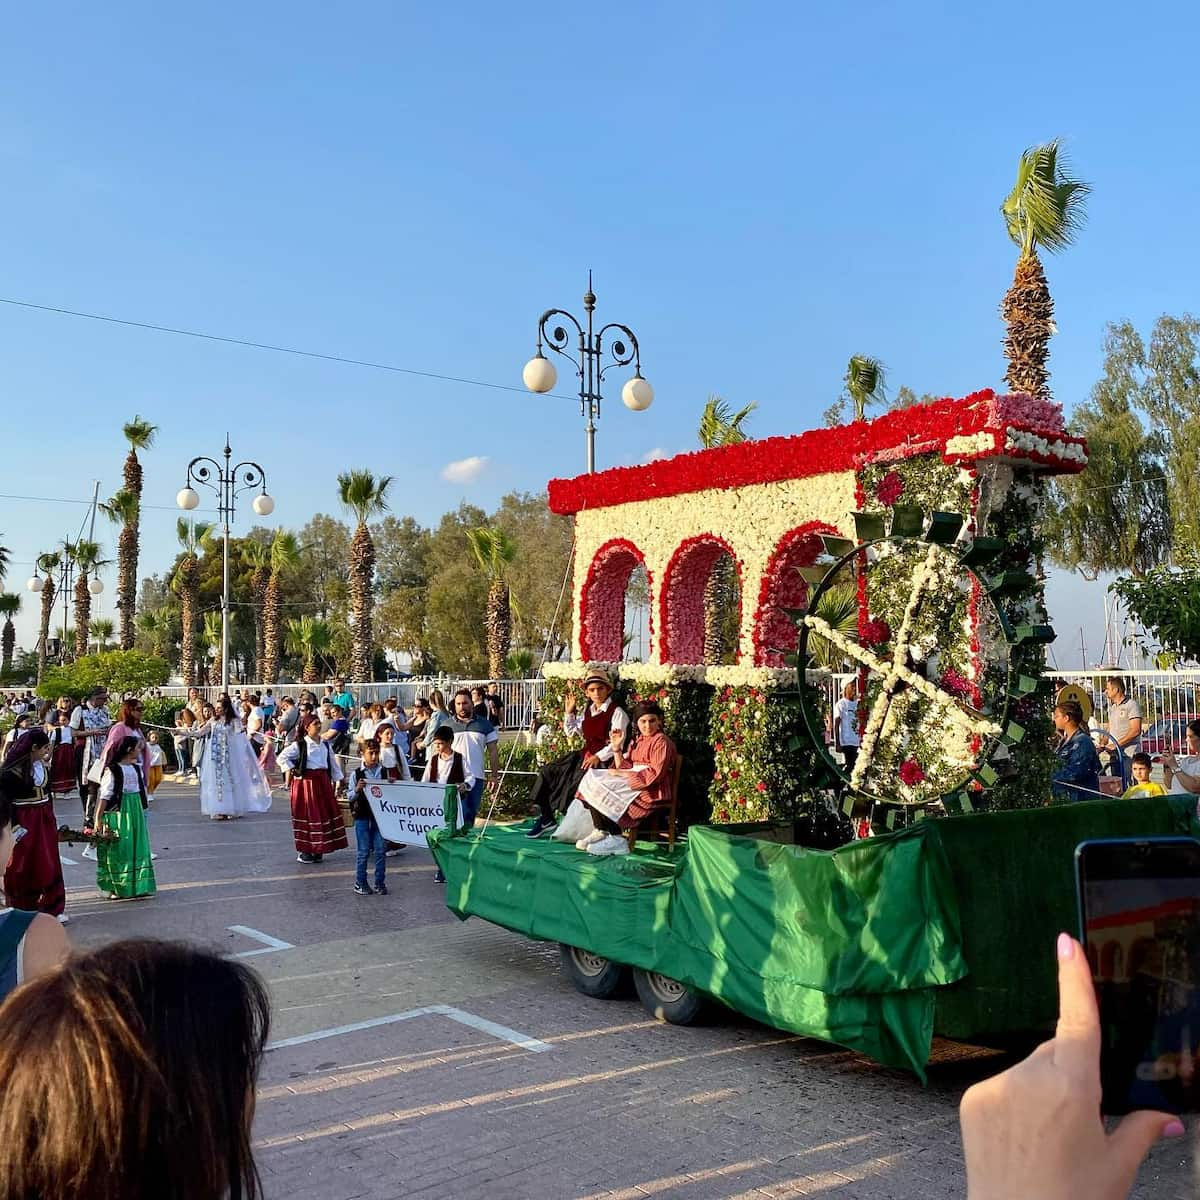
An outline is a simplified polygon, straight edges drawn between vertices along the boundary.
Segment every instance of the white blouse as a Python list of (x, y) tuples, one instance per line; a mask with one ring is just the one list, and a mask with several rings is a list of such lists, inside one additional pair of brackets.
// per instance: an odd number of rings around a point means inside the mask
[[(331, 778), (336, 782), (344, 779), (344, 773), (336, 755), (332, 753), (327, 744), (305, 736), (307, 770), (328, 770), (332, 764)], [(300, 750), (298, 741), (286, 746), (277, 756), (277, 765), (284, 771), (294, 771), (298, 765)]]
[(380, 766), (389, 769), (398, 767), (402, 781), (410, 781), (412, 777), (407, 760), (396, 748), (394, 745), (380, 748)]
[[(122, 794), (129, 793), (140, 794), (141, 788), (140, 773), (136, 766), (128, 764), (122, 764), (121, 768), (122, 776)], [(114, 772), (105, 769), (99, 792), (99, 798), (106, 801), (114, 798)]]
[[(439, 754), (435, 754), (428, 762), (423, 777), (425, 782), (446, 783), (454, 761), (453, 755), (445, 759)], [(459, 790), (469, 790), (474, 786), (475, 777), (471, 772), (465, 754), (463, 758), (464, 779)]]

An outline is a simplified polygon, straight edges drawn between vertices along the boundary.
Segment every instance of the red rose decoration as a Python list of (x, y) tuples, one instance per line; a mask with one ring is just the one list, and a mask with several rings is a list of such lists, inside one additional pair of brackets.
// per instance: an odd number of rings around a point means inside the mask
[(862, 645), (871, 647), (883, 645), (890, 640), (892, 634), (888, 622), (882, 619), (873, 619), (864, 623), (859, 632), (859, 640)]
[(926, 779), (926, 774), (918, 762), (911, 758), (903, 762), (899, 770), (900, 780), (906, 785), (912, 787)]
[(756, 784), (756, 790), (760, 792), (764, 792), (767, 790), (764, 782), (760, 780)]
[(889, 507), (895, 504), (904, 493), (904, 481), (896, 471), (891, 471), (886, 474), (876, 487), (876, 496), (880, 503)]
[(940, 681), (941, 689), (951, 695), (961, 698), (968, 696), (972, 690), (969, 680), (961, 673), (951, 668), (946, 670), (942, 675)]

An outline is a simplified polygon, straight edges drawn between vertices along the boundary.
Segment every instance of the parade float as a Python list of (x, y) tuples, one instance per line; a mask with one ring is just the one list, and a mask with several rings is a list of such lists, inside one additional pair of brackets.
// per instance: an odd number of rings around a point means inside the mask
[[(1044, 670), (1045, 645), (1053, 638), (1043, 598), (1041, 519), (1047, 477), (1084, 470), (1087, 446), (1067, 433), (1057, 404), (987, 391), (887, 413), (877, 420), (711, 449), (550, 483), (549, 506), (575, 521), (572, 661), (547, 665), (543, 718), (554, 732), (542, 751), (550, 759), (569, 748), (561, 723), (564, 697), (598, 666), (617, 678), (619, 700), (657, 699), (682, 759), (678, 842), (643, 841), (626, 857), (597, 858), (510, 826), (430, 834), (452, 909), (561, 946), (564, 969), (588, 995), (616, 994), (632, 969), (639, 996), (659, 1017), (686, 1023), (710, 998), (776, 1027), (846, 1045), (885, 1063), (923, 1072), (934, 1034), (983, 1039), (1042, 1027), (1056, 1012), (1051, 944), (1057, 931), (1075, 927), (1072, 854), (1083, 838), (1187, 831), (1192, 805), (1174, 798), (1050, 805), (1052, 692)], [(818, 646), (858, 683), (861, 749), (850, 771), (827, 748), (828, 679), (809, 670)], [(705, 666), (705, 591), (716, 565), (732, 560), (738, 602), (732, 663)], [(646, 662), (622, 662), (627, 584), (639, 567), (649, 588), (651, 621)], [(823, 596), (850, 597), (851, 621), (831, 623)]]

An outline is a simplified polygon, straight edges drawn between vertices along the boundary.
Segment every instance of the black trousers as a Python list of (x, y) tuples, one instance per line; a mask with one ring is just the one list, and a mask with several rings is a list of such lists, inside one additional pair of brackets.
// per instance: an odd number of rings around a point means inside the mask
[(538, 807), (542, 821), (551, 822), (555, 812), (564, 813), (574, 797), (584, 773), (582, 751), (574, 751), (545, 765), (539, 770), (530, 797)]

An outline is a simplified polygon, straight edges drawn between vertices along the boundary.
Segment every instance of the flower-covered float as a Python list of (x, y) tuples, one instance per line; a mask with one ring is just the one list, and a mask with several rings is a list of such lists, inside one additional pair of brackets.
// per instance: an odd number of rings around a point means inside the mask
[[(985, 392), (888, 413), (874, 421), (707, 450), (549, 484), (550, 507), (575, 519), (574, 642), (571, 662), (547, 665), (543, 717), (554, 731), (544, 750), (549, 759), (567, 748), (560, 726), (564, 696), (600, 664), (618, 678), (618, 699), (657, 698), (685, 764), (681, 803), (689, 832), (673, 850), (645, 841), (628, 858), (598, 859), (512, 828), (429, 835), (452, 909), (561, 945), (564, 968), (589, 995), (611, 995), (631, 967), (644, 1004), (661, 1018), (686, 1021), (708, 997), (781, 1028), (837, 1042), (922, 1073), (934, 1031), (962, 1038), (1031, 1029), (1054, 1017), (1051, 940), (1073, 922), (1072, 852), (1082, 838), (1187, 829), (1189, 807), (1166, 799), (1048, 807), (1050, 695), (1043, 658), (1049, 630), (1043, 597), (1040, 522), (1047, 476), (1083, 470), (1087, 446), (1066, 432), (1059, 407), (1046, 402)], [(825, 685), (799, 659), (821, 639), (837, 668), (859, 682), (862, 750), (852, 772), (839, 769), (823, 744)], [(732, 662), (706, 664), (705, 593), (720, 561), (731, 562), (738, 600)], [(650, 640), (645, 662), (623, 662), (627, 585), (640, 568), (650, 594)], [(821, 593), (836, 588), (849, 596), (849, 620), (836, 627), (819, 614)], [(855, 838), (842, 809), (871, 814), (875, 836)]]

